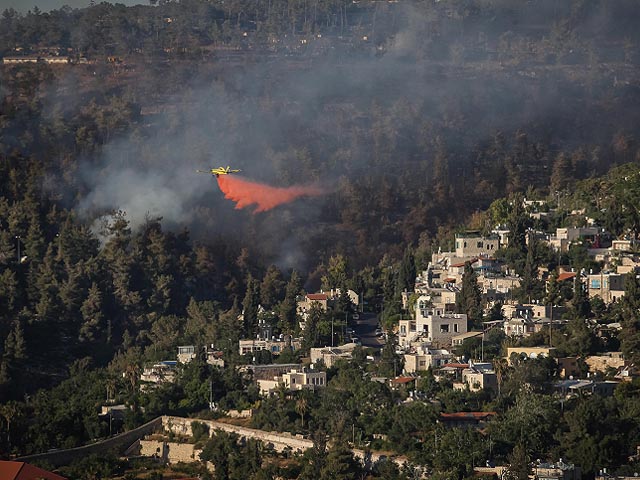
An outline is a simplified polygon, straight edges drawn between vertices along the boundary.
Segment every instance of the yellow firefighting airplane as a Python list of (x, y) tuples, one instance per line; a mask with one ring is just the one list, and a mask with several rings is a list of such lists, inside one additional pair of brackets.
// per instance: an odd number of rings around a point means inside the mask
[(241, 171), (242, 170), (235, 169), (231, 169), (230, 166), (225, 167), (219, 167), (211, 169), (207, 171), (201, 170), (197, 170), (198, 173), (209, 173), (216, 176), (217, 177), (221, 175), (226, 175), (236, 173)]

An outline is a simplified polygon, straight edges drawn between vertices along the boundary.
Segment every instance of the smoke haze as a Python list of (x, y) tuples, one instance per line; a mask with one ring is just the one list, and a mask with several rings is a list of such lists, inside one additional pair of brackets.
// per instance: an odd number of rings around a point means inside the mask
[[(78, 172), (78, 196), (68, 200), (89, 222), (111, 210), (124, 209), (134, 229), (150, 215), (161, 217), (166, 228), (188, 228), (199, 240), (237, 232), (240, 237), (250, 238), (257, 232), (268, 232), (261, 241), (271, 257), (296, 263), (308, 254), (322, 256), (326, 252), (309, 247), (312, 235), (324, 235), (327, 242), (333, 242), (330, 226), (342, 222), (342, 230), (364, 225), (381, 238), (360, 232), (363, 244), (397, 244), (397, 238), (379, 227), (380, 211), (390, 212), (390, 225), (409, 216), (407, 207), (433, 195), (434, 159), (439, 153), (448, 161), (448, 181), (466, 192), (476, 186), (467, 178), (475, 171), (496, 171), (491, 177), (498, 185), (504, 173), (477, 153), (501, 130), (510, 139), (522, 128), (534, 145), (538, 140), (557, 149), (596, 142), (606, 143), (620, 125), (637, 125), (638, 109), (620, 109), (619, 124), (595, 125), (584, 120), (598, 117), (597, 101), (589, 100), (602, 88), (603, 96), (625, 104), (624, 92), (611, 87), (634, 81), (638, 69), (619, 71), (540, 67), (538, 63), (513, 61), (520, 47), (509, 43), (518, 25), (543, 23), (546, 17), (568, 15), (568, 7), (549, 1), (519, 8), (499, 7), (491, 24), (485, 18), (458, 22), (424, 4), (380, 3), (375, 32), (367, 32), (374, 41), (363, 44), (362, 50), (326, 47), (326, 39), (309, 39), (307, 53), (289, 57), (276, 55), (248, 61), (212, 60), (137, 65), (131, 81), (111, 93), (141, 106), (140, 117), (129, 131), (114, 131), (100, 151), (86, 155)], [(211, 188), (210, 179), (195, 173), (195, 169), (207, 169), (227, 164), (245, 171), (255, 182), (231, 176), (218, 179), (224, 198)], [(86, 104), (72, 78), (59, 81), (66, 88), (50, 111), (64, 110), (66, 105)], [(577, 26), (586, 38), (610, 25), (611, 12), (600, 15), (597, 9)], [(325, 195), (316, 187), (298, 187), (319, 181), (338, 186)], [(550, 169), (554, 154), (543, 152), (538, 170)], [(477, 59), (476, 45), (482, 38), (493, 41)], [(424, 212), (415, 229), (424, 228), (434, 212)], [(567, 56), (572, 46), (560, 38), (558, 51)], [(95, 82), (105, 82), (111, 74), (98, 71)], [(359, 247), (335, 241), (336, 248), (346, 250)], [(488, 189), (493, 196), (505, 192), (491, 184)], [(533, 28), (529, 38), (537, 42), (541, 34)], [(516, 164), (513, 171), (522, 172), (527, 165)], [(298, 197), (312, 197), (306, 202), (291, 202)], [(343, 215), (346, 206), (355, 212)]]

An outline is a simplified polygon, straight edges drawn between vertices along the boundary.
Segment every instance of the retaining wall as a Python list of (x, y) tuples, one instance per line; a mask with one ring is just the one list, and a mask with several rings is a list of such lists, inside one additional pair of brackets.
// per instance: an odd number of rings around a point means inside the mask
[[(200, 419), (169, 416), (162, 416), (162, 425), (165, 431), (180, 435), (192, 436), (191, 425), (192, 422), (199, 422), (208, 425), (210, 435), (216, 430), (235, 433), (241, 437), (248, 438), (253, 438), (261, 441), (265, 444), (271, 444), (276, 451), (281, 452), (287, 448), (291, 448), (294, 451), (303, 452), (308, 449), (313, 447), (313, 441), (300, 435), (295, 435), (285, 432), (281, 433), (275, 432), (271, 432), (223, 423), (218, 421)], [(370, 468), (375, 462), (388, 457), (384, 453), (353, 449), (354, 457), (359, 459), (366, 468)], [(407, 462), (406, 457), (394, 457), (389, 459), (401, 466)]]
[(60, 450), (38, 454), (30, 455), (17, 458), (14, 460), (31, 463), (38, 462), (45, 462), (54, 467), (64, 466), (93, 454), (98, 454), (105, 455), (111, 452), (119, 454), (125, 450), (136, 441), (162, 428), (162, 417), (159, 417), (139, 427), (96, 443), (70, 449)]
[(189, 463), (199, 461), (202, 449), (196, 449), (194, 444), (161, 441), (157, 440), (140, 440), (140, 455), (151, 457), (155, 455), (164, 462), (173, 463), (182, 462)]

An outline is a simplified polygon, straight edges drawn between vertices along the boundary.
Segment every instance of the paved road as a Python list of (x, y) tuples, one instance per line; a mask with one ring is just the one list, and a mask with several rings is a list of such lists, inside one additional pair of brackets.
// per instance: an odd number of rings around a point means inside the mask
[(383, 348), (382, 347), (385, 343), (383, 338), (376, 337), (375, 331), (378, 326), (378, 321), (376, 313), (359, 313), (359, 319), (354, 321), (352, 327), (354, 330), (357, 337), (360, 338), (363, 347)]

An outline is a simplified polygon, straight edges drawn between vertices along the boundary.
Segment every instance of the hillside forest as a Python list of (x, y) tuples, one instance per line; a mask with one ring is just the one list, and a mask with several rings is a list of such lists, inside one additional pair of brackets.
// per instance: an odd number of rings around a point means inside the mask
[[(285, 478), (356, 478), (357, 468), (343, 447), (389, 433), (374, 446), (396, 450), (443, 478), (465, 478), (489, 457), (523, 466), (532, 458), (568, 458), (592, 478), (602, 466), (632, 474), (640, 435), (638, 384), (630, 382), (609, 398), (592, 397), (559, 404), (550, 393), (556, 367), (544, 361), (506, 367), (500, 396), (454, 391), (425, 374), (416, 387), (429, 401), (401, 404), (402, 394), (367, 379), (373, 375), (391, 376), (396, 355), (391, 347), (378, 354), (382, 361), (370, 366), (363, 350), (354, 362), (329, 369), (330, 388), (323, 394), (303, 400), (278, 395), (265, 400), (234, 367), (254, 360), (238, 354), (238, 340), (256, 335), (259, 320), (271, 324), (277, 334), (303, 335), (303, 348), (277, 360), (294, 362), (329, 339), (332, 320), (353, 313), (343, 301), (330, 313), (315, 312), (313, 328), (301, 333), (295, 307), (298, 294), (332, 288), (353, 289), (390, 332), (404, 314), (399, 300), (438, 249), (451, 249), (455, 232), (509, 228), (512, 241), (498, 256), (526, 281), (521, 299), (544, 301), (548, 293), (533, 275), (537, 267), (600, 271), (581, 247), (559, 255), (544, 246), (526, 247), (527, 230), (549, 231), (581, 221), (574, 212), (584, 211), (616, 239), (640, 236), (640, 128), (640, 13), (634, 0), (509, 1), (495, 0), (412, 1), (160, 0), (133, 7), (93, 2), (86, 8), (19, 13), (8, 8), (0, 19), (0, 185), (0, 454), (4, 457), (78, 446), (114, 432), (96, 413), (102, 401), (116, 398), (131, 406), (119, 432), (162, 414), (195, 415), (207, 410), (210, 393), (222, 408), (256, 408), (253, 427), (339, 438), (323, 465), (310, 451)], [(619, 347), (633, 359), (638, 355), (638, 280), (628, 278), (625, 300), (609, 306), (575, 297), (575, 292), (558, 292), (572, 317), (555, 346), (568, 355), (586, 355)], [(324, 193), (255, 214), (224, 198), (213, 178), (195, 172), (223, 165), (241, 169), (243, 177), (272, 186), (320, 185)], [(184, 370), (175, 384), (144, 394), (138, 385), (142, 365), (174, 357), (178, 345), (214, 345), (232, 368), (218, 369), (196, 361)], [(444, 429), (436, 421), (439, 411), (497, 411), (490, 433)], [(260, 469), (258, 463), (236, 461), (227, 478), (274, 478), (285, 473), (275, 465)], [(602, 340), (585, 327), (587, 317), (604, 324), (622, 322), (625, 335)], [(526, 197), (560, 212), (550, 220), (534, 220), (522, 205)], [(509, 340), (498, 334), (484, 345), (486, 359), (499, 359)], [(221, 437), (207, 447), (211, 459), (225, 448), (240, 449), (235, 440)], [(415, 478), (389, 464), (370, 474), (378, 478)], [(87, 465), (74, 472), (77, 478), (111, 478), (112, 459), (100, 461), (105, 472), (89, 477)], [(39, 56), (40, 61), (15, 64), (6, 59)], [(540, 336), (522, 342), (540, 346), (547, 340)], [(69, 58), (69, 63), (47, 63), (49, 57)], [(493, 319), (490, 312), (479, 312), (474, 320)], [(245, 444), (238, 458), (254, 455)], [(472, 454), (460, 459), (461, 445)]]

